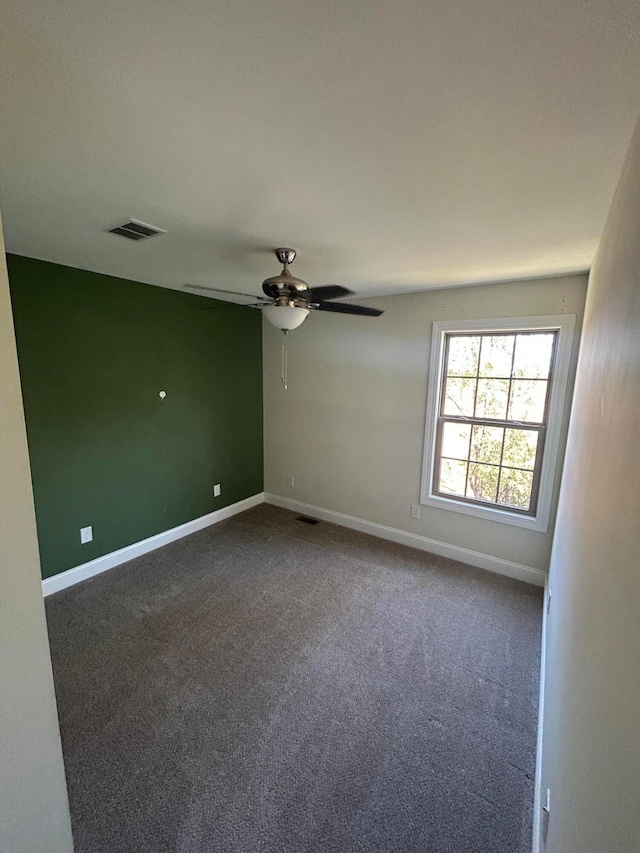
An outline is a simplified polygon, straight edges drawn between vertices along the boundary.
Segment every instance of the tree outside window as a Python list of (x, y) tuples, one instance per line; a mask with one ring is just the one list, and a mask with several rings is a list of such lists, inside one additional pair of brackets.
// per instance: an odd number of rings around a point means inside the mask
[(520, 331), (516, 333), (472, 334), (446, 335), (443, 386), (438, 424), (439, 463), (435, 470), (435, 491), (468, 500), (489, 503), (521, 512), (534, 513), (537, 484), (544, 440), (551, 371), (557, 333)]
[[(491, 509), (496, 520), (530, 519), (521, 525), (541, 529), (547, 522), (559, 435), (559, 419), (563, 409), (574, 317), (526, 318), (519, 328), (514, 320), (434, 324), (433, 356), (438, 365), (433, 369), (428, 408), (422, 502), (457, 508), (469, 507), (472, 515)], [(545, 505), (539, 513), (541, 496)]]

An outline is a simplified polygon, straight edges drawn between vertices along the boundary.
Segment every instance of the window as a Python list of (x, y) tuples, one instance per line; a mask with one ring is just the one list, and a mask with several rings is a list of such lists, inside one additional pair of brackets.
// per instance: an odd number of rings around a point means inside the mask
[(574, 322), (574, 316), (558, 316), (458, 323), (454, 322), (434, 323), (425, 438), (422, 495), (423, 503), (538, 530), (547, 530), (565, 397)]

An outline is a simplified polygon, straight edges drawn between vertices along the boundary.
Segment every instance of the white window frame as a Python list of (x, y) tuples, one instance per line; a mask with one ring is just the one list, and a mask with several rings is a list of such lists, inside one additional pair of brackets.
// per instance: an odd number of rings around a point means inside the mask
[[(437, 321), (433, 323), (428, 385), (424, 450), (421, 491), (421, 504), (542, 532), (548, 530), (566, 397), (575, 325), (575, 314), (512, 318), (499, 318), (468, 321)], [(484, 506), (473, 504), (434, 492), (433, 486), (438, 415), (442, 391), (445, 348), (445, 336), (449, 334), (474, 332), (485, 334), (500, 331), (557, 331), (557, 339), (554, 365), (552, 374), (546, 434), (535, 515), (526, 515), (491, 505)]]

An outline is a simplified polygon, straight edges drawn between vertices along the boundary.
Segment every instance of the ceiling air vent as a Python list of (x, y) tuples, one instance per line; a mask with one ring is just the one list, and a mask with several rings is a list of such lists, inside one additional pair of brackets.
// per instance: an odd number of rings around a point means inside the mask
[(135, 241), (139, 241), (160, 234), (167, 233), (163, 230), (135, 220), (128, 220), (107, 230), (111, 233), (116, 234)]

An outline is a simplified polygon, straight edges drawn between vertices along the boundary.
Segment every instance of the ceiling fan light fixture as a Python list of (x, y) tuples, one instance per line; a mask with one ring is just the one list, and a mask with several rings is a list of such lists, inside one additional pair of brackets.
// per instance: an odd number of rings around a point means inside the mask
[(277, 328), (285, 332), (298, 328), (304, 321), (309, 313), (309, 309), (295, 306), (273, 304), (265, 307), (262, 312), (269, 322)]

